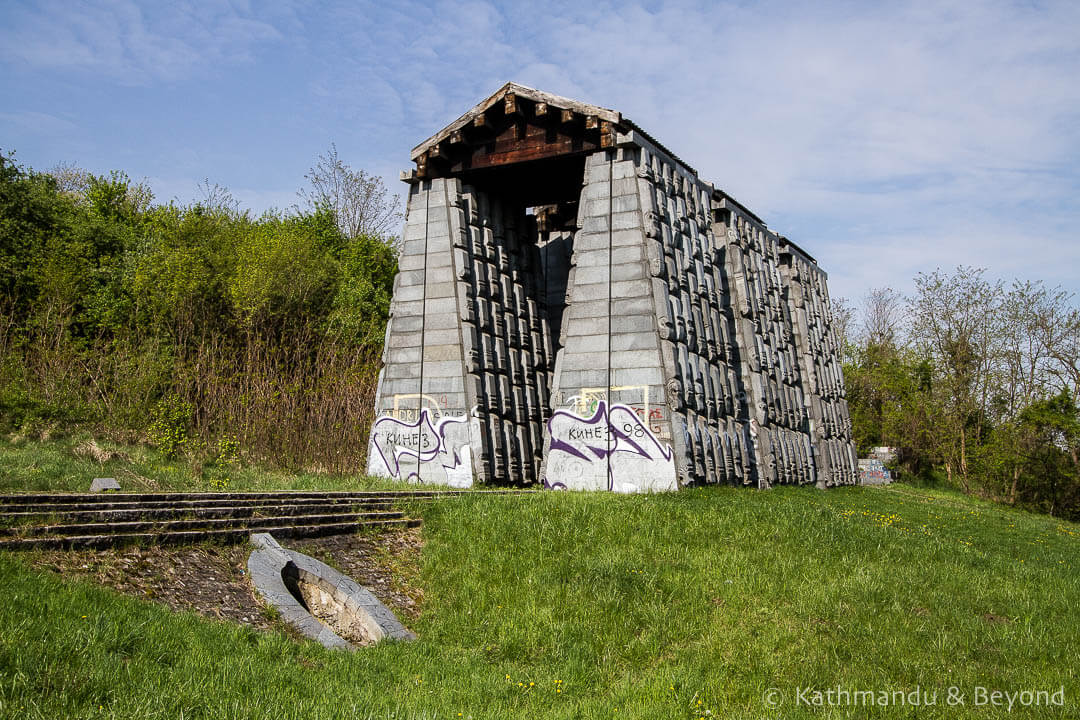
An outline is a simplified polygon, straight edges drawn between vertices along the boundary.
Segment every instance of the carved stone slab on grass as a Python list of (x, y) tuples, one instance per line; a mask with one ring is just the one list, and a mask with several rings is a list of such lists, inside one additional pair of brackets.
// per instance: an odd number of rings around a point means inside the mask
[(387, 638), (398, 640), (412, 640), (417, 637), (401, 624), (392, 611), (367, 590), (329, 566), (307, 555), (282, 548), (269, 533), (258, 533), (251, 536), (251, 541), (256, 547), (249, 557), (248, 568), (254, 586), (263, 599), (278, 611), (283, 619), (309, 637), (329, 648), (354, 649), (358, 646), (373, 644)]
[(94, 478), (90, 488), (90, 492), (117, 491), (121, 489), (119, 483), (113, 478)]

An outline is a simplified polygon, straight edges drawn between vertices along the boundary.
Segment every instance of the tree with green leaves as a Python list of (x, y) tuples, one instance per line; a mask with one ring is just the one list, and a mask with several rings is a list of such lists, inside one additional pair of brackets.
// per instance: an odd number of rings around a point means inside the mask
[(1025, 465), (1024, 482), (1021, 492), (1044, 507), (1049, 514), (1076, 513), (1080, 503), (1080, 409), (1069, 392), (1063, 391), (1054, 396), (1034, 402), (1020, 413), (1018, 425), (1020, 438), (1019, 448)]

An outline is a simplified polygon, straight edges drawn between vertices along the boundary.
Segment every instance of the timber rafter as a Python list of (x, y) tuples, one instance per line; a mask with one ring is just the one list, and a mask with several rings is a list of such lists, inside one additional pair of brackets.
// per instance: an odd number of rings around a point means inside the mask
[(492, 168), (544, 159), (584, 154), (615, 146), (617, 133), (630, 127), (618, 112), (554, 95), (513, 83), (507, 83), (495, 93), (429, 139), (414, 148), (411, 155), (416, 165), (415, 179), (451, 176), (471, 170)]

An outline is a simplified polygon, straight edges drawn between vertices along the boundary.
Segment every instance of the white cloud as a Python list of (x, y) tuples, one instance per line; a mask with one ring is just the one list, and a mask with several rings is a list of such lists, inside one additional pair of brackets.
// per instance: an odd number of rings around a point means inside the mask
[[(623, 111), (711, 181), (730, 192), (819, 259), (830, 275), (833, 293), (858, 299), (874, 284), (908, 287), (914, 272), (965, 264), (985, 266), (990, 276), (1043, 278), (1080, 290), (1076, 268), (1080, 138), (1080, 4), (1067, 2), (1018, 3), (1001, 0), (869, 4), (840, 0), (815, 3), (658, 0), (654, 2), (560, 2), (539, 13), (531, 3), (470, 0), (339, 1), (319, 7), (233, 3), (156, 4), (101, 0), (73, 7), (52, 2), (10, 10), (0, 37), (0, 57), (13, 67), (99, 72), (111, 82), (159, 85), (224, 64), (253, 63), (271, 46), (302, 71), (298, 86), (281, 83), (283, 105), (295, 107), (303, 134), (273, 162), (282, 167), (305, 168), (333, 141), (347, 162), (381, 174), (394, 192), (403, 192), (396, 172), (408, 165), (408, 150), (509, 80)], [(264, 152), (253, 126), (251, 146), (228, 157), (201, 152), (196, 163), (171, 172), (226, 181), (239, 153)], [(281, 191), (246, 180), (252, 204), (263, 205)], [(13, 127), (31, 110), (57, 114), (53, 108), (12, 106), (0, 120)]]
[(11, 11), (5, 30), (0, 30), (0, 45), (3, 56), (35, 68), (101, 73), (108, 80), (127, 85), (146, 85), (156, 81), (184, 79), (194, 72), (217, 66), (248, 62), (252, 59), (252, 47), (264, 42), (279, 40), (283, 37), (273, 24), (252, 17), (248, 8), (238, 10), (227, 3), (163, 3), (141, 4), (132, 0), (104, 0), (75, 4), (54, 1)]
[(541, 32), (550, 40), (546, 60), (569, 73), (586, 95), (582, 99), (620, 108), (716, 184), (730, 191), (821, 260), (842, 293), (859, 297), (878, 277), (907, 286), (914, 271), (962, 263), (987, 265), (991, 274), (1055, 278), (1076, 286), (1078, 281), (1046, 263), (1075, 256), (1073, 227), (1080, 217), (1074, 196), (1080, 177), (1071, 165), (1080, 150), (1080, 86), (1073, 80), (1080, 71), (1080, 7), (1073, 4), (964, 3), (949, 5), (897, 3), (882, 6), (858, 4), (761, 5), (661, 3), (653, 8), (608, 5), (566, 15)]

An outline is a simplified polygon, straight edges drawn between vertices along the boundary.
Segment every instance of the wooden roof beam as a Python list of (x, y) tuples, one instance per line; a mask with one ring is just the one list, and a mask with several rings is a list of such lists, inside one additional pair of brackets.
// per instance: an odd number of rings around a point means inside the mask
[(602, 148), (609, 148), (614, 146), (616, 138), (613, 123), (606, 121), (601, 121), (599, 126), (600, 132), (600, 143)]

